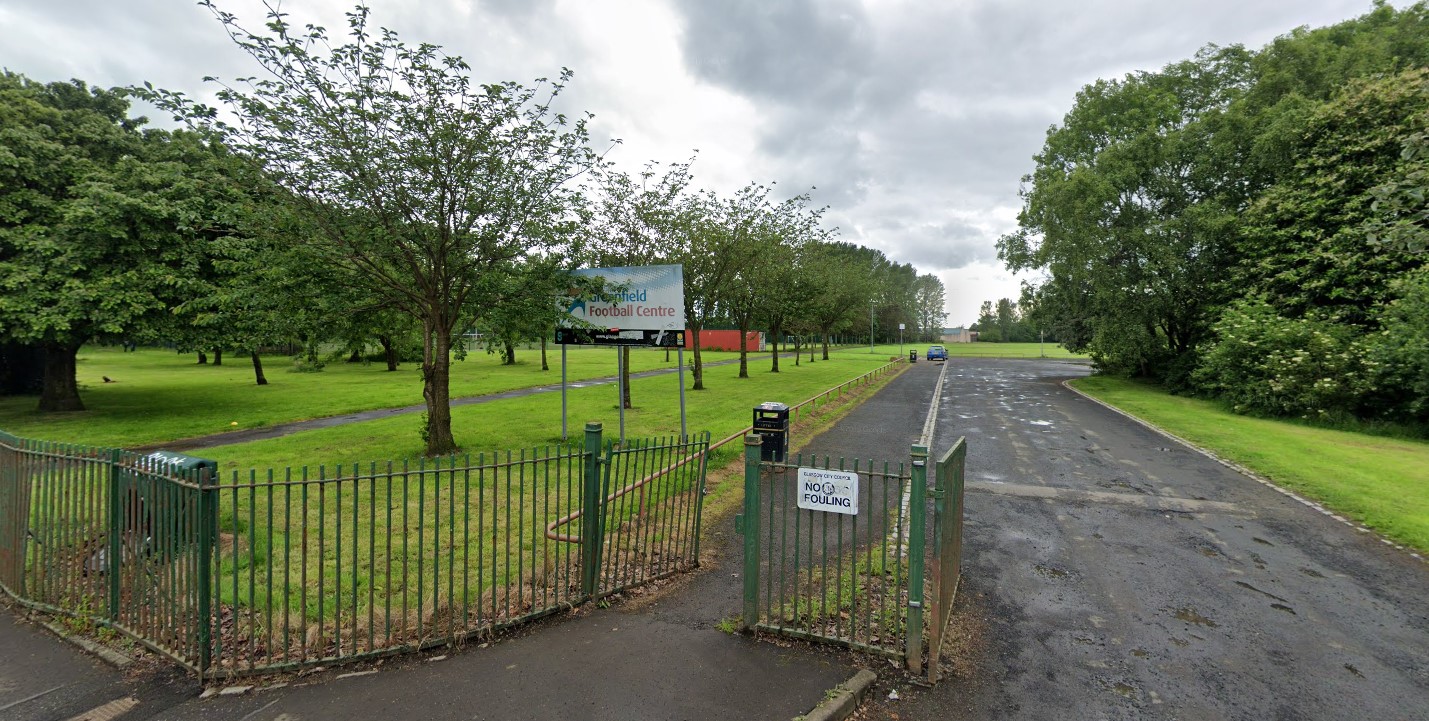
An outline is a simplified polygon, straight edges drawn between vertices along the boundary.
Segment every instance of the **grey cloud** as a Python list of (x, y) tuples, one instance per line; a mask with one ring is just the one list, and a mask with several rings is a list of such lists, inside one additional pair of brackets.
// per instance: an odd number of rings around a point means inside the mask
[(796, 0), (789, 2), (766, 2), (762, 0), (716, 3), (697, 0), (676, 0), (676, 5), (683, 14), (684, 32), (683, 48), (686, 65), (697, 77), (750, 95), (785, 103), (791, 99), (837, 98), (850, 99), (858, 84), (868, 75), (872, 51), (872, 39), (861, 7), (853, 1), (821, 2), (814, 0)]

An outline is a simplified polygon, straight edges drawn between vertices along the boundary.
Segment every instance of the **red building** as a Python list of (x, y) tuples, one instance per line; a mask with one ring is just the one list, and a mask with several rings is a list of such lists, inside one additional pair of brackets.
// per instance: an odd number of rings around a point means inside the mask
[[(700, 331), (699, 338), (699, 349), (704, 350), (729, 351), (739, 351), (740, 335), (738, 330), (707, 330)], [(759, 331), (752, 331), (747, 334), (746, 351), (760, 351), (765, 349), (763, 333)], [(693, 348), (694, 332), (687, 329), (685, 337), (686, 341), (686, 348)]]

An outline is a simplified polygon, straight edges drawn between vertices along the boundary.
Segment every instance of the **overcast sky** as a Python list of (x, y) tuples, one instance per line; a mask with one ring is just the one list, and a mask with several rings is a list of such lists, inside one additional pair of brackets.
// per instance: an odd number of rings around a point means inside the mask
[[(938, 275), (947, 289), (948, 325), (973, 323), (981, 301), (1019, 295), (1019, 282), (996, 261), (995, 239), (1016, 226), (1020, 177), (1030, 172), (1048, 127), (1061, 121), (1083, 84), (1185, 59), (1205, 44), (1260, 46), (1298, 26), (1318, 27), (1367, 13), (1370, 0), (730, 0), (370, 0), (374, 23), (396, 30), (408, 43), (431, 42), (467, 59), (480, 82), (555, 77), (564, 65), (576, 73), (566, 101), (595, 114), (593, 138), (624, 141), (609, 156), (632, 172), (649, 160), (673, 163), (698, 152), (696, 184), (727, 193), (751, 181), (776, 182), (783, 196), (809, 191), (845, 240), (881, 249), (889, 258)], [(210, 12), (188, 0), (0, 0), (0, 66), (42, 81), (78, 79), (105, 87), (143, 83), (211, 97), (202, 77), (236, 78), (254, 73), (254, 65), (232, 45)], [(315, 22), (342, 30), (346, 0), (289, 0), (282, 5), (297, 22)], [(258, 0), (219, 0), (219, 7), (257, 25), (265, 15)]]

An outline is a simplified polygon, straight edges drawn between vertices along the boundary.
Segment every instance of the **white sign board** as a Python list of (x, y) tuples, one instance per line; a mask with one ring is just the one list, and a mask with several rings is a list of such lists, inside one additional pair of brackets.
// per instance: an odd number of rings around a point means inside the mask
[(858, 474), (850, 472), (800, 467), (797, 472), (798, 507), (802, 509), (856, 515), (858, 511)]
[(682, 265), (656, 265), (652, 266), (583, 269), (575, 271), (578, 275), (604, 278), (608, 287), (624, 287), (608, 302), (585, 298), (574, 299), (567, 310), (572, 317), (596, 327), (622, 330), (683, 331), (685, 326)]
[(899, 326), (899, 330), (905, 330), (906, 328), (906, 324), (900, 322)]

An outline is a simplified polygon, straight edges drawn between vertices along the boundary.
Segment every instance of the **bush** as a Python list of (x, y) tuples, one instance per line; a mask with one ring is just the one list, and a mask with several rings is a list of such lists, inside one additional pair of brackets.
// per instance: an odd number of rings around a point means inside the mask
[(1381, 317), (1381, 330), (1366, 339), (1365, 365), (1367, 378), (1366, 401), (1378, 413), (1398, 420), (1429, 421), (1429, 268), (1422, 268), (1407, 275), (1395, 283), (1394, 288), (1399, 297), (1388, 306)]
[(1362, 344), (1355, 343), (1355, 330), (1320, 317), (1284, 318), (1262, 298), (1238, 301), (1227, 308), (1213, 328), (1216, 340), (1206, 347), (1191, 377), (1196, 390), (1228, 401), (1236, 411), (1308, 418), (1322, 418), (1353, 413), (1359, 404), (1359, 394), (1366, 386)]

